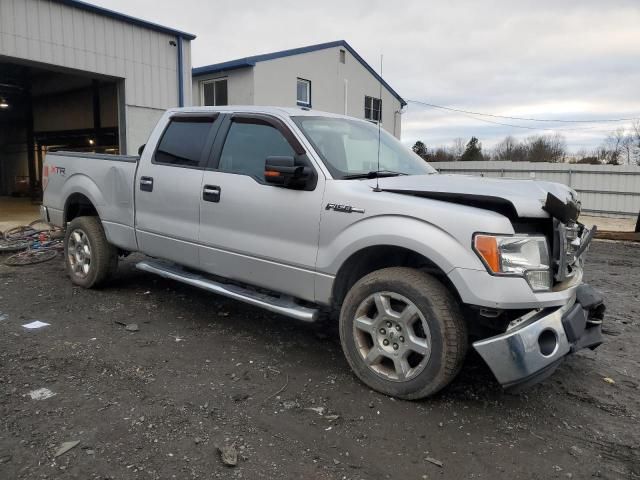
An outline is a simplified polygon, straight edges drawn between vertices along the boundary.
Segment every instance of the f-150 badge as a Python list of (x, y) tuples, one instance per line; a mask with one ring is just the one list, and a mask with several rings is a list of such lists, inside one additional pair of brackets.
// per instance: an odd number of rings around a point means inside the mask
[(351, 205), (345, 205), (332, 203), (328, 203), (325, 208), (327, 210), (333, 210), (337, 212), (350, 213), (365, 213), (364, 209), (352, 207)]

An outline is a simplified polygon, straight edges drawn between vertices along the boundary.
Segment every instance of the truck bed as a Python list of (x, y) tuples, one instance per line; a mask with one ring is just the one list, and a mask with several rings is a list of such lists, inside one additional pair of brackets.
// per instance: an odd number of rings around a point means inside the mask
[(71, 199), (71, 194), (85, 196), (97, 210), (109, 241), (113, 244), (128, 250), (135, 250), (137, 247), (134, 228), (134, 196), (135, 176), (139, 157), (131, 156), (70, 152), (59, 151), (48, 153), (45, 158), (44, 172), (45, 182), (43, 205), (47, 207), (50, 221), (55, 224), (62, 226), (64, 222), (65, 203)]

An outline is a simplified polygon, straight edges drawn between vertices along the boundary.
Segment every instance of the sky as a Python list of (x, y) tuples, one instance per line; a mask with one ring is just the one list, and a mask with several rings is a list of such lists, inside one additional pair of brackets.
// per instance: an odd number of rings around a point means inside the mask
[[(264, 53), (341, 39), (345, 39), (376, 69), (383, 54), (384, 79), (409, 103), (402, 117), (402, 141), (410, 145), (419, 139), (431, 147), (451, 144), (456, 136), (467, 140), (475, 134), (488, 149), (508, 135), (521, 139), (531, 135), (562, 133), (571, 151), (595, 148), (613, 129), (630, 126), (630, 122), (563, 123), (557, 122), (536, 122), (472, 116), (426, 107), (411, 101), (418, 101), (481, 113), (541, 119), (590, 120), (640, 118), (640, 0), (384, 0), (324, 0), (313, 2), (293, 0), (87, 0), (95, 4), (198, 35), (192, 46), (193, 67)], [(507, 123), (519, 127), (500, 125), (489, 122)]]

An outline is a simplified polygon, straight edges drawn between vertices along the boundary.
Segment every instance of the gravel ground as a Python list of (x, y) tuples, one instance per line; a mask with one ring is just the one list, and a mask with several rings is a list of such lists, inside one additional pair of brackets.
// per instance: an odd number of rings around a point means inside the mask
[[(437, 397), (419, 402), (400, 402), (369, 390), (355, 379), (344, 360), (334, 326), (328, 324), (306, 325), (133, 269), (134, 256), (124, 261), (113, 284), (98, 292), (76, 288), (65, 278), (61, 259), (34, 267), (0, 268), (0, 479), (156, 479), (221, 478), (406, 479), (461, 478), (522, 479), (577, 478), (640, 479), (640, 245), (596, 241), (589, 254), (587, 279), (607, 297), (606, 343), (595, 352), (582, 352), (568, 359), (549, 380), (519, 394), (504, 394), (478, 356), (470, 356), (460, 377)], [(233, 447), (238, 456), (236, 467), (224, 466), (218, 448)], [(56, 395), (42, 400), (31, 399), (29, 393), (45, 387)], [(37, 319), (51, 325), (30, 332), (20, 325)], [(65, 453), (55, 456), (63, 441), (80, 443)], [(136, 322), (139, 331), (128, 331), (125, 326)]]

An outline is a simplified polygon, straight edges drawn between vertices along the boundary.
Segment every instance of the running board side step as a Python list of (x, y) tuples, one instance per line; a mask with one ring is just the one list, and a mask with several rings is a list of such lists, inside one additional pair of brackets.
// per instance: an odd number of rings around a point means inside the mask
[(221, 295), (237, 300), (280, 314), (306, 322), (313, 322), (317, 320), (319, 310), (298, 305), (292, 297), (282, 296), (283, 297), (274, 296), (246, 289), (236, 285), (222, 283), (214, 281), (196, 273), (186, 271), (174, 264), (147, 260), (136, 264), (137, 269), (152, 273)]

